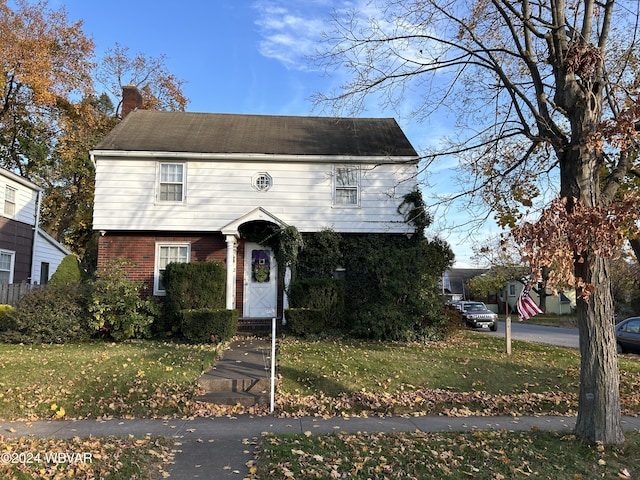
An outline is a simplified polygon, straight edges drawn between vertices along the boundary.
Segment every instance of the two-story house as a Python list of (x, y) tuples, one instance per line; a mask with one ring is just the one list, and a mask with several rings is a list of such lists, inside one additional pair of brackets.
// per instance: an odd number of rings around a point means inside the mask
[(23, 283), (46, 284), (64, 257), (71, 252), (45, 232), (38, 228), (40, 202), (42, 195), (42, 189), (28, 180), (4, 168), (0, 168), (0, 284), (13, 284)]
[(265, 222), (280, 226), (294, 226), (301, 234), (329, 228), (339, 233), (413, 234), (414, 229), (397, 210), (404, 195), (416, 188), (418, 155), (394, 119), (306, 117), (147, 111), (129, 108), (125, 91), (122, 121), (91, 153), (96, 169), (94, 228), (100, 232), (98, 260), (100, 266), (115, 258), (126, 258), (136, 265), (129, 275), (146, 283), (148, 294), (163, 296), (162, 272), (168, 263), (219, 260), (227, 266), (226, 304), (228, 309), (239, 309), (241, 318), (268, 318), (281, 315), (283, 304), (282, 285), (278, 285), (277, 266), (271, 249), (242, 239), (241, 226), (254, 222)]

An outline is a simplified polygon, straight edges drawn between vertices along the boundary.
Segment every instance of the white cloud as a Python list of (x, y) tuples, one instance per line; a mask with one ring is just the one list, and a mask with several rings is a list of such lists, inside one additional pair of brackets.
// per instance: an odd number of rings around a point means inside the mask
[(253, 5), (259, 13), (259, 17), (256, 23), (260, 30), (262, 39), (259, 45), (259, 51), (263, 56), (280, 61), (286, 68), (305, 71), (311, 69), (307, 57), (314, 53), (323, 31), (328, 23), (330, 11), (328, 7), (333, 2), (319, 1), (291, 1), (285, 2), (281, 0), (260, 0)]

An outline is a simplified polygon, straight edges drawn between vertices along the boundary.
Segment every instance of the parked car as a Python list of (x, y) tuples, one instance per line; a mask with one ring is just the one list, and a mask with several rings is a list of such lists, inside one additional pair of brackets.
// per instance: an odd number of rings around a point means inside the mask
[(640, 317), (630, 317), (617, 324), (615, 328), (615, 332), (617, 345), (617, 353), (634, 352), (640, 353)]
[(459, 306), (463, 320), (468, 327), (475, 328), (488, 327), (493, 331), (497, 330), (498, 315), (487, 308), (485, 304), (481, 302), (462, 302)]

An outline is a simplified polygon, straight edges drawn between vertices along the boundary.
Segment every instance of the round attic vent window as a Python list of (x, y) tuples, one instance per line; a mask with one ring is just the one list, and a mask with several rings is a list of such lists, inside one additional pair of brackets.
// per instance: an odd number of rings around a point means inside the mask
[(255, 175), (252, 180), (252, 183), (255, 188), (260, 191), (266, 191), (270, 189), (273, 183), (272, 177), (267, 173), (259, 173)]

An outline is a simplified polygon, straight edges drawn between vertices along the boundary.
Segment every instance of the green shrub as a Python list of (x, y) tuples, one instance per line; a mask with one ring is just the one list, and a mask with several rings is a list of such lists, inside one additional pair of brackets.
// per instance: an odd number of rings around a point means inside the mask
[(82, 279), (82, 275), (77, 257), (70, 253), (69, 255), (65, 256), (49, 280), (49, 285), (54, 286), (68, 284), (76, 284), (80, 283)]
[(331, 278), (339, 267), (343, 267), (343, 255), (340, 248), (341, 240), (341, 235), (329, 229), (324, 229), (319, 232), (304, 235), (304, 247), (298, 256), (295, 268), (297, 276), (301, 278)]
[(180, 312), (182, 320), (182, 333), (187, 340), (193, 343), (225, 342), (231, 339), (237, 331), (239, 311), (233, 310), (202, 308), (204, 309), (186, 310)]
[(309, 278), (293, 281), (289, 287), (288, 294), (289, 302), (292, 308), (302, 308), (319, 310), (323, 312), (323, 323), (325, 327), (334, 328), (340, 326), (344, 311), (344, 281), (331, 278)]
[(152, 299), (142, 299), (139, 292), (144, 283), (127, 279), (125, 267), (133, 264), (123, 259), (117, 259), (100, 268), (97, 279), (91, 283), (92, 291), (92, 300), (89, 308), (92, 315), (90, 325), (92, 329), (102, 335), (107, 335), (118, 341), (131, 338), (142, 338), (150, 336), (150, 327), (160, 313), (159, 305)]
[(326, 325), (325, 321), (326, 317), (324, 311), (320, 309), (296, 308), (286, 309), (286, 326), (288, 331), (297, 336), (317, 335), (326, 331)]
[(346, 320), (356, 335), (379, 340), (413, 340), (433, 328), (439, 328), (443, 325), (442, 304), (438, 297), (438, 280), (453, 258), (452, 254), (447, 245), (439, 241), (429, 241), (423, 238), (408, 238), (402, 235), (364, 235), (344, 235), (343, 240), (343, 250), (345, 258), (345, 304)]
[(14, 311), (9, 310), (5, 312), (4, 332), (0, 333), (0, 339), (7, 342), (36, 344), (47, 343), (64, 343), (85, 341), (90, 338), (89, 317), (87, 306), (88, 292), (84, 285), (59, 285), (35, 289), (30, 291), (18, 301)]
[(164, 301), (166, 312), (166, 322), (163, 326), (164, 332), (175, 333), (181, 328), (181, 311), (186, 310), (209, 309), (226, 309), (226, 268), (221, 262), (196, 262), (194, 263), (170, 263), (166, 268), (163, 277), (166, 293)]
[(5, 304), (0, 304), (0, 332), (15, 329), (15, 321), (13, 318), (13, 314), (15, 310), (13, 306)]

